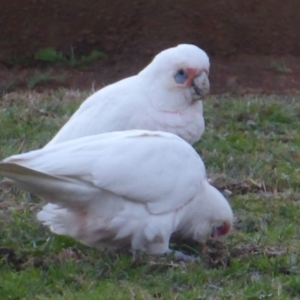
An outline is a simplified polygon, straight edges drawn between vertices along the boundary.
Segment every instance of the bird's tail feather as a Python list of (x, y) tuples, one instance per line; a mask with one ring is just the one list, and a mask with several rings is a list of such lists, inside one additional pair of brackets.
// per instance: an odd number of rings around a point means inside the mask
[[(4, 162), (0, 162), (0, 174), (3, 176), (13, 180), (17, 186), (29, 192), (37, 195), (49, 202), (61, 205), (65, 207), (71, 206), (73, 208), (77, 206), (86, 205), (86, 201), (88, 201), (93, 193), (96, 189), (94, 186), (82, 181), (77, 180), (73, 178), (52, 175), (25, 167), (14, 163)], [(97, 191), (99, 193), (98, 188)]]

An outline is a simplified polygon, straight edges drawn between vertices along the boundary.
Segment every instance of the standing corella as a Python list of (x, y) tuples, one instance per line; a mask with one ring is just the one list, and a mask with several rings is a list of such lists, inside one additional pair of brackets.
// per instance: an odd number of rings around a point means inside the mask
[(206, 53), (195, 45), (184, 44), (165, 50), (158, 54), (150, 64), (138, 74), (108, 86), (91, 95), (81, 106), (50, 142), (46, 146), (86, 136), (95, 135), (108, 132), (138, 129), (169, 132), (178, 135), (191, 144), (199, 140), (205, 129), (202, 100), (209, 91), (209, 59)]
[[(55, 233), (70, 236), (92, 247), (105, 248), (112, 250), (122, 249), (139, 250), (152, 255), (170, 254), (169, 241), (172, 235), (201, 242), (209, 238), (226, 235), (232, 227), (233, 213), (227, 201), (218, 190), (208, 183), (203, 162), (192, 146), (177, 136), (166, 132), (138, 130), (132, 130), (91, 136), (57, 144), (23, 154), (12, 156), (0, 163), (0, 174), (13, 180), (16, 185), (39, 196), (47, 203), (37, 217)], [(190, 259), (190, 257), (180, 252), (174, 252), (177, 259)]]

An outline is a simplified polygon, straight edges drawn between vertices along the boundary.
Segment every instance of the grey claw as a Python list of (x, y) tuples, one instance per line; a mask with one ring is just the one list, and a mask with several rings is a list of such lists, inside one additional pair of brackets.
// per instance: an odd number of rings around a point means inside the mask
[(193, 256), (187, 255), (179, 251), (169, 250), (168, 251), (166, 254), (168, 256), (173, 256), (175, 260), (181, 261), (192, 262), (200, 261), (200, 258), (197, 256)]

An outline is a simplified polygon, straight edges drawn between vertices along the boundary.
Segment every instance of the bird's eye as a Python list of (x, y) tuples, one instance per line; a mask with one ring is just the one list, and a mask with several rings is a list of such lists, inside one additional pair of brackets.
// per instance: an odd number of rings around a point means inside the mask
[(184, 84), (188, 77), (188, 75), (186, 71), (182, 69), (178, 70), (174, 77), (175, 81), (179, 84)]

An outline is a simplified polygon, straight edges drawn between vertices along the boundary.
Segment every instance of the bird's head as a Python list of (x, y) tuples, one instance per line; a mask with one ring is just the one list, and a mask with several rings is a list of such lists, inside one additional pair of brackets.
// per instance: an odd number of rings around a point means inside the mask
[(208, 77), (210, 64), (207, 54), (201, 49), (196, 46), (187, 44), (181, 44), (176, 47), (167, 49), (156, 55), (153, 61), (143, 70), (138, 74), (141, 76), (151, 84), (158, 94), (159, 89), (166, 91), (175, 93), (179, 96), (177, 101), (182, 102), (182, 104), (189, 105), (198, 100), (202, 100), (209, 92), (210, 86)]
[(229, 233), (232, 227), (232, 225), (230, 221), (226, 221), (222, 222), (216, 222), (220, 224), (214, 224), (211, 231), (211, 238), (218, 238), (223, 236)]
[[(207, 207), (206, 211), (202, 211), (201, 214), (206, 222), (207, 225), (202, 228), (207, 230), (202, 234), (208, 238), (216, 239), (227, 235), (231, 231), (233, 224), (233, 213), (231, 208), (228, 202), (225, 198), (216, 188), (211, 185), (205, 179), (204, 185), (204, 189), (201, 201), (201, 206)], [(203, 230), (200, 228), (200, 232)]]
[(191, 238), (199, 242), (203, 242), (209, 239), (217, 239), (227, 235), (231, 230), (233, 226), (233, 212), (228, 202), (222, 194), (205, 180), (197, 196), (195, 197), (187, 211), (185, 228), (182, 231), (186, 238)]

